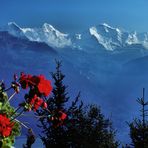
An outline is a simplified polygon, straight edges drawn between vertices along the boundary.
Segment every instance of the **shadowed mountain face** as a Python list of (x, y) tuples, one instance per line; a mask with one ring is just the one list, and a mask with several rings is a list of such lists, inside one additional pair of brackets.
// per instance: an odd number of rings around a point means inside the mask
[(10, 34), (6, 31), (1, 31), (0, 34), (0, 45), (1, 49), (16, 49), (18, 48), (22, 50), (31, 50), (35, 51), (36, 49), (36, 52), (41, 52), (50, 51), (52, 53), (56, 53), (56, 51), (51, 47), (44, 43), (37, 42), (28, 40), (27, 38), (25, 39), (21, 39), (23, 38), (16, 37)]
[[(5, 29), (1, 29), (0, 34), (0, 79), (4, 79), (9, 84), (14, 73), (19, 73), (23, 71), (27, 73), (38, 74), (44, 74), (49, 77), (49, 73), (55, 69), (55, 59), (63, 61), (63, 71), (66, 76), (65, 82), (69, 87), (70, 95), (74, 97), (78, 91), (82, 91), (82, 99), (88, 103), (96, 103), (100, 105), (103, 111), (108, 117), (112, 114), (112, 119), (121, 139), (125, 140), (124, 137), (128, 135), (126, 121), (131, 120), (137, 113), (138, 109), (136, 105), (136, 98), (141, 96), (142, 87), (148, 88), (148, 77), (147, 79), (148, 71), (147, 69), (148, 65), (148, 52), (146, 46), (146, 36), (138, 34), (133, 34), (133, 36), (129, 33), (124, 33), (118, 29), (109, 26), (105, 24), (96, 27), (92, 27), (87, 31), (82, 34), (70, 35), (62, 33), (57, 30), (48, 24), (44, 24), (42, 28), (35, 29), (25, 28), (20, 28), (18, 25), (10, 23)], [(15, 105), (18, 103), (12, 100), (11, 104)]]

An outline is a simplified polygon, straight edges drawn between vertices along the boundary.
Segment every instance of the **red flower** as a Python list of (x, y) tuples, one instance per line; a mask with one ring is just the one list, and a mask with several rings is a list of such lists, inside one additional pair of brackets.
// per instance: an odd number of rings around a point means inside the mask
[(12, 128), (14, 124), (11, 123), (9, 117), (8, 119), (5, 115), (1, 115), (0, 113), (0, 134), (2, 137), (6, 137), (10, 136), (12, 129)]
[(45, 102), (44, 101), (42, 105), (45, 110), (47, 107), (47, 103)]
[(30, 105), (34, 105), (35, 102), (38, 96), (35, 94), (33, 98), (31, 98), (31, 100), (29, 102)]
[(44, 96), (48, 96), (50, 93), (52, 89), (51, 83), (48, 79), (47, 81), (43, 75), (40, 75), (39, 78), (40, 78), (40, 82), (39, 82), (38, 86), (37, 86), (40, 93), (46, 95)]
[(38, 110), (38, 108), (42, 105), (43, 101), (43, 99), (39, 98), (37, 98), (34, 104), (34, 111)]
[(59, 115), (60, 115), (59, 119), (61, 120), (65, 120), (67, 116), (67, 114), (63, 113), (65, 112), (59, 111)]
[(33, 95), (35, 96), (30, 100), (29, 104), (33, 107), (34, 111), (38, 110), (39, 107), (43, 106), (44, 109), (46, 107), (46, 103), (42, 100), (44, 99), (39, 98), (37, 95)]
[(35, 76), (27, 75), (23, 73), (21, 73), (20, 82), (22, 88), (25, 89), (29, 87), (30, 86), (38, 87), (37, 88), (40, 94), (43, 94), (44, 96), (48, 96), (50, 93), (52, 89), (51, 83), (48, 79), (47, 81), (43, 75)]
[(24, 89), (27, 89), (31, 81), (29, 80), (33, 77), (31, 75), (27, 75), (23, 73), (21, 73), (20, 80), (21, 87)]
[(32, 76), (30, 79), (31, 86), (32, 85), (37, 86), (39, 84), (40, 80), (41, 79), (37, 76)]
[(67, 114), (61, 111), (58, 111), (57, 114), (54, 115), (50, 114), (52, 115), (48, 115), (49, 121), (52, 122), (53, 127), (57, 128), (58, 127), (63, 125), (64, 121), (67, 117)]

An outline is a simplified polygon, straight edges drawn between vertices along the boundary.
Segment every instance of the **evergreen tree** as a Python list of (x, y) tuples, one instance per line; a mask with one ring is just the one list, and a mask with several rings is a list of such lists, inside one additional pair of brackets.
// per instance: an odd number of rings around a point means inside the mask
[[(80, 92), (77, 96), (72, 102), (71, 105), (68, 105), (70, 101), (66, 88), (68, 88), (63, 84), (64, 76), (61, 71), (61, 62), (56, 62), (57, 66), (56, 67), (56, 72), (51, 74), (54, 81), (53, 94), (47, 101), (48, 106), (48, 110), (42, 110), (38, 111), (38, 115), (40, 116), (39, 120), (41, 124), (39, 126), (42, 130), (41, 138), (46, 148), (50, 147), (55, 148), (53, 147), (59, 148), (57, 147), (70, 148), (105, 148), (115, 148), (118, 146), (118, 142), (115, 141), (115, 132), (112, 127), (110, 120), (105, 119), (99, 107), (92, 105), (84, 106), (82, 101), (80, 101)], [(59, 112), (61, 112), (67, 115), (66, 119), (61, 121), (56, 117), (59, 117), (60, 119)]]
[(77, 115), (72, 119), (77, 119), (74, 124), (70, 120), (71, 125), (69, 130), (68, 130), (71, 134), (72, 135), (67, 136), (71, 138), (70, 141), (72, 141), (70, 147), (83, 148), (92, 148), (90, 147), (97, 148), (114, 148), (118, 147), (119, 143), (115, 140), (115, 132), (113, 128), (112, 129), (112, 124), (109, 119), (105, 119), (99, 107), (95, 105), (87, 105), (89, 106), (85, 106), (82, 110), (82, 107), (77, 113)]
[[(46, 110), (38, 111), (38, 115), (43, 116), (43, 118), (40, 118), (41, 126), (40, 126), (43, 130), (42, 132), (44, 133), (42, 137), (41, 135), (41, 138), (46, 148), (47, 147), (66, 147), (66, 143), (67, 144), (65, 140), (67, 139), (66, 136), (67, 136), (66, 134), (65, 125), (64, 127), (65, 122), (65, 120), (63, 124), (63, 121), (59, 121), (58, 117), (60, 112), (66, 113), (66, 103), (67, 103), (69, 99), (68, 94), (66, 91), (67, 86), (64, 85), (63, 82), (65, 75), (63, 75), (60, 68), (61, 66), (61, 62), (57, 61), (56, 62), (56, 71), (55, 73), (51, 73), (51, 75), (54, 81), (54, 86), (52, 92), (53, 95), (47, 100), (48, 110)], [(55, 119), (53, 121), (52, 118), (53, 118)], [(44, 117), (45, 115), (45, 119)], [(55, 118), (53, 117), (57, 117)], [(60, 125), (62, 126), (59, 126)]]
[(132, 142), (132, 144), (130, 144), (136, 148), (148, 148), (148, 122), (147, 118), (146, 118), (148, 114), (147, 113), (148, 110), (145, 108), (148, 106), (148, 102), (145, 102), (144, 93), (144, 88), (143, 91), (143, 97), (139, 99), (137, 99), (137, 101), (141, 106), (141, 111), (140, 109), (141, 115), (142, 118), (140, 119), (134, 119), (134, 121), (129, 124), (130, 130), (130, 135)]

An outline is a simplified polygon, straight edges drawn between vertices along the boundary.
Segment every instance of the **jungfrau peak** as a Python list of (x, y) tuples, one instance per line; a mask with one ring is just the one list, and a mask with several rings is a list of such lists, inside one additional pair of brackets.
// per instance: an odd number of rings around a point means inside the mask
[(123, 48), (130, 46), (135, 46), (133, 45), (138, 44), (146, 48), (148, 48), (148, 44), (147, 33), (143, 33), (131, 32), (123, 31), (118, 28), (116, 28), (112, 27), (105, 23), (101, 24), (97, 26), (94, 26), (89, 29), (91, 35), (97, 40), (99, 44), (103, 45), (103, 47), (107, 50), (108, 50), (112, 51), (116, 49)]

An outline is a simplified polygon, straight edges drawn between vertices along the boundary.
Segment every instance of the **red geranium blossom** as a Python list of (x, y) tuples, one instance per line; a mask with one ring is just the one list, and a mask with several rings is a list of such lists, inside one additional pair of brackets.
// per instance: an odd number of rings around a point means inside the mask
[(51, 83), (48, 79), (47, 81), (43, 75), (40, 75), (39, 77), (40, 81), (37, 87), (38, 87), (39, 92), (45, 95), (46, 96), (48, 96), (50, 93), (52, 89)]
[(30, 100), (29, 104), (33, 107), (34, 111), (38, 110), (39, 107), (43, 107), (44, 109), (48, 107), (47, 106), (46, 102), (42, 101), (44, 100), (40, 98), (36, 95), (34, 95), (34, 97)]
[(8, 118), (4, 115), (0, 114), (0, 134), (2, 137), (6, 137), (10, 136), (12, 129), (12, 128), (14, 124), (11, 123), (9, 118)]
[(20, 79), (20, 83), (22, 88), (25, 89), (29, 87), (30, 85), (30, 87), (33, 86), (38, 88), (39, 93), (44, 95), (47, 96), (49, 95), (52, 89), (51, 83), (48, 79), (47, 81), (43, 75), (35, 76), (27, 75), (23, 73), (22, 72)]
[(20, 80), (21, 87), (24, 89), (26, 89), (30, 86), (32, 82), (31, 81), (32, 76), (31, 75), (27, 75), (23, 73), (21, 73)]
[(45, 110), (47, 107), (47, 103), (45, 102), (43, 102), (42, 106)]
[(61, 120), (65, 120), (67, 116), (67, 114), (63, 113), (65, 112), (59, 111), (60, 116), (59, 119)]
[(49, 121), (51, 121), (54, 127), (56, 128), (62, 125), (63, 125), (64, 121), (67, 117), (67, 114), (61, 111), (57, 111), (59, 112), (55, 115), (50, 114), (52, 115), (48, 115)]

